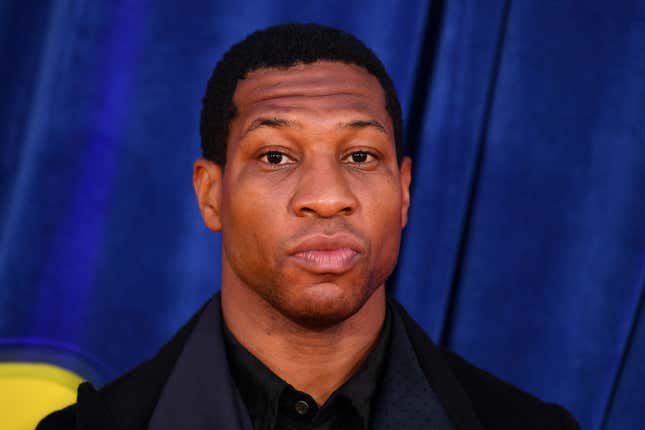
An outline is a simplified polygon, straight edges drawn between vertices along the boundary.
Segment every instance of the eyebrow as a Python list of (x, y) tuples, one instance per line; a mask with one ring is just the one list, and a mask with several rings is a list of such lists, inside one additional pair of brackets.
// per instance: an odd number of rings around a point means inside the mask
[(359, 129), (370, 128), (374, 128), (381, 132), (387, 134), (385, 127), (381, 123), (377, 121), (372, 119), (373, 120), (357, 120), (346, 123), (339, 124), (341, 127), (346, 128)]
[(254, 120), (247, 129), (244, 134), (245, 135), (259, 128), (264, 127), (276, 128), (289, 127), (299, 127), (302, 125), (295, 121), (288, 120), (279, 118), (271, 118), (261, 117)]

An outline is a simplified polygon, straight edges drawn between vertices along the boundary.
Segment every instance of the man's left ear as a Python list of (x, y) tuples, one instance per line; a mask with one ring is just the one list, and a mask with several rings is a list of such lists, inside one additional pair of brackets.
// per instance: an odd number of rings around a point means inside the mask
[(406, 156), (402, 158), (400, 166), (401, 203), (401, 226), (402, 230), (407, 224), (408, 218), (408, 210), (410, 206), (410, 189), (411, 177), (412, 161), (410, 157)]
[(213, 231), (221, 231), (221, 219), (220, 214), (222, 198), (222, 189), (223, 167), (207, 159), (200, 158), (195, 161), (193, 173), (193, 183), (200, 211), (207, 228)]

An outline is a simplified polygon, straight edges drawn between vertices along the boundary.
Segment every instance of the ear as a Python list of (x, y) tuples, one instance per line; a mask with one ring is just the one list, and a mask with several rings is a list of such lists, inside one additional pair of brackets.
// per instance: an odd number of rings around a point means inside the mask
[(202, 158), (195, 160), (193, 174), (193, 184), (200, 211), (207, 228), (213, 231), (221, 231), (221, 222), (220, 213), (222, 202), (222, 186), (223, 172), (221, 166), (211, 161)]
[(400, 173), (401, 197), (401, 226), (402, 230), (407, 224), (408, 216), (408, 210), (410, 206), (410, 190), (411, 176), (412, 162), (411, 158), (406, 156), (402, 159), (400, 167)]

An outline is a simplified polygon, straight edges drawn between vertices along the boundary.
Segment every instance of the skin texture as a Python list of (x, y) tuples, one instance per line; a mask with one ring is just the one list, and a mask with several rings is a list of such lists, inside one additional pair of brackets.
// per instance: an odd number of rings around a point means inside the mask
[(225, 322), (237, 340), (274, 372), (296, 388), (309, 393), (320, 405), (358, 369), (377, 338), (385, 316), (385, 280), (391, 274), (398, 258), (401, 232), (407, 221), (411, 164), (408, 157), (397, 163), (392, 122), (385, 108), (384, 93), (377, 79), (358, 66), (322, 61), (307, 65), (297, 65), (288, 69), (261, 69), (250, 73), (238, 84), (234, 97), (238, 113), (231, 123), (227, 147), (227, 165), (223, 167), (204, 159), (195, 161), (193, 181), (202, 216), (209, 229), (222, 232), (222, 308)]

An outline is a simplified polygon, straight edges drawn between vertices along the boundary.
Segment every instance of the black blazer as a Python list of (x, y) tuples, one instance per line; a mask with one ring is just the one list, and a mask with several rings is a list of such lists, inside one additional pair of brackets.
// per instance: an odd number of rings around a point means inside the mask
[[(561, 406), (545, 403), (484, 371), (470, 364), (454, 353), (436, 346), (400, 305), (395, 303), (419, 362), (428, 381), (457, 430), (580, 429), (574, 418)], [(186, 341), (204, 308), (202, 308), (155, 356), (101, 389), (97, 390), (88, 382), (79, 385), (77, 403), (48, 416), (39, 424), (36, 430), (99, 430), (104, 429), (141, 430), (146, 428), (161, 392)], [(221, 429), (227, 429), (236, 426), (222, 422)]]

